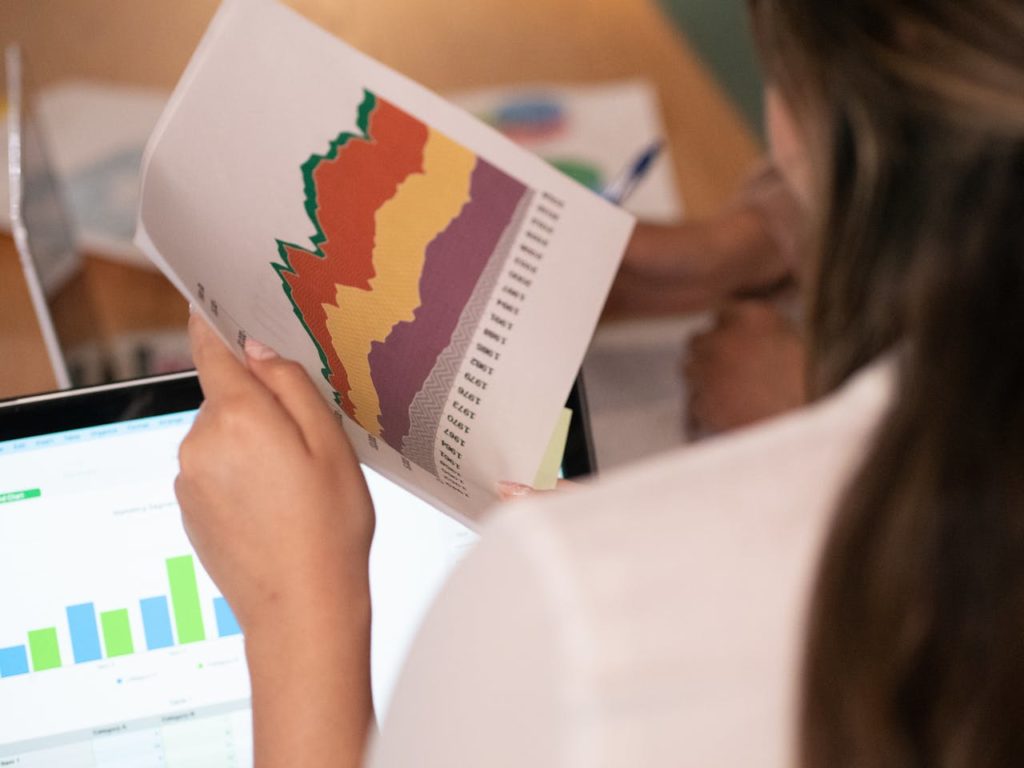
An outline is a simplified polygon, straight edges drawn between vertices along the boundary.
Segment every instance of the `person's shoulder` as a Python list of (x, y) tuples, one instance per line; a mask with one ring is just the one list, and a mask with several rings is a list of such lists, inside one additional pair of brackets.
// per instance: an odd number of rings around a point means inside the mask
[(515, 549), (522, 570), (531, 570), (557, 617), (560, 663), (570, 689), (586, 688), (592, 701), (590, 729), (608, 750), (621, 742), (641, 751), (632, 764), (655, 764), (666, 755), (688, 755), (682, 764), (737, 765), (755, 757), (761, 766), (787, 763), (805, 603), (834, 505), (860, 460), (890, 398), (892, 369), (883, 363), (865, 371), (834, 396), (799, 413), (650, 462), (581, 489), (522, 504), (494, 521), (492, 547)]
[(794, 511), (799, 507), (828, 505), (843, 489), (843, 482), (862, 456), (891, 398), (894, 374), (892, 362), (885, 359), (862, 371), (836, 393), (818, 403), (763, 424), (696, 444), (614, 473), (566, 492), (535, 497), (496, 519), (493, 529), (539, 530), (545, 535), (575, 539), (577, 530), (598, 529), (605, 525), (642, 531), (660, 523), (670, 528), (689, 527), (704, 517), (726, 525), (729, 518), (743, 520), (748, 512), (760, 513), (771, 508)]
[(791, 766), (790, 744), (802, 632), (802, 611), (829, 505), (887, 401), (886, 372), (871, 371), (831, 400), (790, 418), (649, 463), (580, 490), (514, 505), (495, 516), (478, 545), (455, 572), (429, 613), (410, 652), (371, 762), (373, 766), (522, 765), (681, 766)]

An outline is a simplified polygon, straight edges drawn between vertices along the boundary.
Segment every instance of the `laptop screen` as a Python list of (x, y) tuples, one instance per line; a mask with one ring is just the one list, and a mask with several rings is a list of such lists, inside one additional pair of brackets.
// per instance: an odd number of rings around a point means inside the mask
[[(97, 766), (200, 765), (214, 767), (252, 765), (249, 691), (242, 636), (230, 608), (200, 564), (183, 531), (173, 492), (178, 447), (196, 412), (191, 409), (0, 440), (0, 702), (0, 765)], [(411, 639), (447, 573), (474, 543), (475, 534), (368, 469), (366, 474), (378, 512), (378, 526), (371, 557), (371, 586), (374, 604), (372, 659), (375, 702), (381, 715)]]

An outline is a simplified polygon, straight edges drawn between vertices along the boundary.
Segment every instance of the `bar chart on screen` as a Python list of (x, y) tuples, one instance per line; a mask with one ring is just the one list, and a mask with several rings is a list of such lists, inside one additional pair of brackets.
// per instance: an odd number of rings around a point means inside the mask
[[(59, 668), (66, 663), (81, 664), (206, 640), (207, 635), (193, 557), (186, 555), (165, 560), (170, 594), (139, 598), (134, 608), (118, 608), (97, 611), (94, 601), (65, 606), (66, 631), (72, 658), (63, 659), (59, 639), (64, 628), (55, 626), (27, 630), (27, 643), (0, 648), (0, 679)], [(226, 637), (241, 634), (241, 630), (226, 600), (219, 595), (212, 598), (212, 611), (215, 618), (215, 637)], [(132, 630), (131, 612), (137, 609), (143, 637), (136, 637)]]
[[(230, 607), (201, 564), (184, 531), (173, 491), (178, 449), (196, 411), (178, 413), (0, 442), (0, 767), (130, 768), (249, 768), (252, 764), (252, 730), (249, 686), (241, 629)], [(365, 475), (379, 515), (369, 568), (374, 610), (372, 663), (375, 705), (379, 716), (385, 709), (415, 631), (449, 572), (477, 539), (470, 531), (369, 469)]]
[(244, 756), (249, 744), (249, 689), (242, 632), (229, 605), (200, 564), (184, 532), (173, 493), (177, 448), (194, 415), (189, 412), (0, 443), (0, 550), (5, 586), (0, 592), (0, 761), (55, 751), (48, 765), (80, 765), (72, 754), (115, 750), (123, 762), (99, 760), (81, 765), (150, 765), (149, 755), (160, 755), (161, 765), (175, 765), (168, 750), (179, 734), (192, 733), (181, 744), (206, 744), (194, 765), (235, 765), (208, 756), (225, 751)]

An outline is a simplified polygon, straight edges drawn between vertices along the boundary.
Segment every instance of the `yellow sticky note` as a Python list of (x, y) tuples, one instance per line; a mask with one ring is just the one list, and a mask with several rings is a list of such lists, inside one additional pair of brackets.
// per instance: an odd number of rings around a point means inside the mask
[(553, 490), (556, 486), (566, 447), (570, 424), (573, 413), (571, 409), (565, 408), (560, 415), (533, 484), (535, 490)]

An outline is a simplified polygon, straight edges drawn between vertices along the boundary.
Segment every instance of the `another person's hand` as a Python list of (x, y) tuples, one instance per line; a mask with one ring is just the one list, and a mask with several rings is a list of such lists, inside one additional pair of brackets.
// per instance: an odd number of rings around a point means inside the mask
[(204, 566), (225, 594), (245, 631), (262, 621), (278, 621), (290, 610), (305, 611), (322, 600), (337, 601), (354, 585), (364, 584), (375, 518), (364, 478), (346, 435), (304, 370), (251, 340), (247, 346), (247, 365), (237, 360), (200, 316), (194, 314), (189, 324), (194, 357), (205, 399), (193, 427), (180, 448), (180, 473), (175, 486), (186, 528)]
[(689, 414), (691, 431), (701, 434), (712, 434), (747, 425), (801, 407), (807, 400), (805, 377), (805, 348), (799, 333), (788, 319), (771, 303), (757, 301), (735, 303), (721, 313), (713, 329), (691, 340), (685, 370), (689, 394)]
[(673, 226), (638, 224), (605, 307), (610, 317), (692, 312), (711, 308), (733, 296), (766, 292), (788, 279), (796, 277), (803, 221), (797, 203), (779, 174), (770, 166), (765, 166), (749, 178), (735, 199), (717, 216)]

